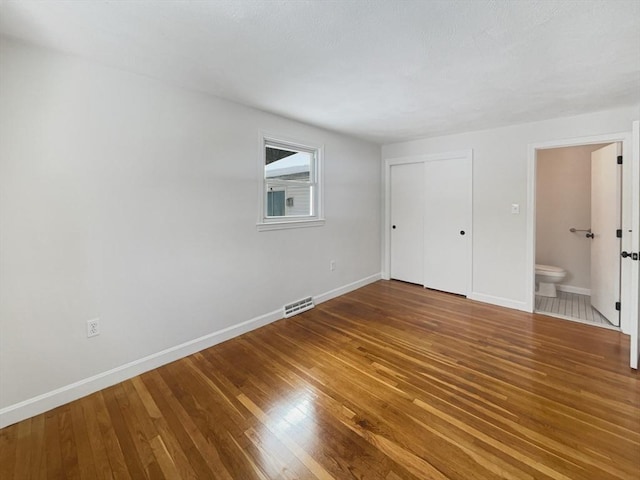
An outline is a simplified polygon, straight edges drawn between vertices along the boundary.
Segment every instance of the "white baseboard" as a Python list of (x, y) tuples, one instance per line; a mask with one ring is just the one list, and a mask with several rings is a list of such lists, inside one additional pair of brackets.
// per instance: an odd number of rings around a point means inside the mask
[[(0, 429), (4, 427), (45, 412), (131, 378), (248, 332), (283, 318), (283, 310), (279, 309), (251, 319), (147, 356), (112, 369), (23, 401), (0, 409)], [(373, 275), (314, 297), (315, 303), (320, 303), (352, 291), (379, 280), (382, 275), (378, 274)]]
[(473, 291), (467, 298), (481, 302), (514, 309), (523, 311), (528, 312), (527, 306), (526, 302), (518, 301), (506, 298), (493, 296), (479, 293)]
[(590, 296), (591, 294), (591, 290), (586, 288), (572, 286), (570, 285), (565, 285), (559, 284), (555, 287), (559, 290), (564, 292)]
[(317, 296), (314, 299), (315, 303), (318, 304), (348, 293), (351, 291), (355, 290), (377, 281), (381, 279), (381, 273), (375, 274), (357, 281), (335, 289)]

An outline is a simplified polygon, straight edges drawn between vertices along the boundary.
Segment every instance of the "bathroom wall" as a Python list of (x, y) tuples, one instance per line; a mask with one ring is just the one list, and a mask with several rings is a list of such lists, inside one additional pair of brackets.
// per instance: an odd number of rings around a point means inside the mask
[(590, 158), (591, 153), (605, 145), (588, 145), (584, 146), (539, 150), (537, 159), (536, 198), (536, 263), (559, 266), (567, 270), (567, 275), (563, 283), (564, 289), (575, 293), (590, 294), (590, 241), (583, 232), (570, 233), (569, 228), (586, 229), (590, 228), (591, 163)]

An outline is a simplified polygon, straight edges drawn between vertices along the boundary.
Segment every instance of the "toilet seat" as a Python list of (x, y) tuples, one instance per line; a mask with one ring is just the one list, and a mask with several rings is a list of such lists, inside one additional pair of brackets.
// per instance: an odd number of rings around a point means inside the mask
[(560, 277), (566, 275), (566, 271), (561, 267), (545, 265), (541, 264), (536, 264), (535, 268), (536, 274), (543, 275), (550, 277)]

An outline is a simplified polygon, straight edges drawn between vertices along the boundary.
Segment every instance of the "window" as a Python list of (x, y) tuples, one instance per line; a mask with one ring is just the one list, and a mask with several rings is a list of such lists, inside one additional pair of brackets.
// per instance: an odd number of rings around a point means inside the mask
[(272, 187), (267, 193), (267, 217), (274, 217), (285, 216), (285, 189), (280, 189), (276, 190)]
[(325, 223), (321, 213), (321, 193), (320, 176), (321, 148), (264, 137), (262, 150), (263, 156), (261, 165), (262, 183), (260, 214), (258, 225), (258, 230), (266, 230), (312, 226), (317, 226)]

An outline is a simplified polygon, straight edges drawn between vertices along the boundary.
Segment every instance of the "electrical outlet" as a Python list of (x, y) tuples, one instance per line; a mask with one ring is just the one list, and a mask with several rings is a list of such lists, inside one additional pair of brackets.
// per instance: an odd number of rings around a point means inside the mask
[(99, 327), (99, 318), (95, 318), (87, 321), (87, 337), (91, 337), (96, 336), (100, 334)]
[(336, 268), (336, 262), (333, 260), (331, 260), (330, 263), (330, 271), (334, 271)]
[(511, 207), (511, 213), (514, 214), (519, 214), (520, 212), (520, 205), (518, 204), (512, 204)]

